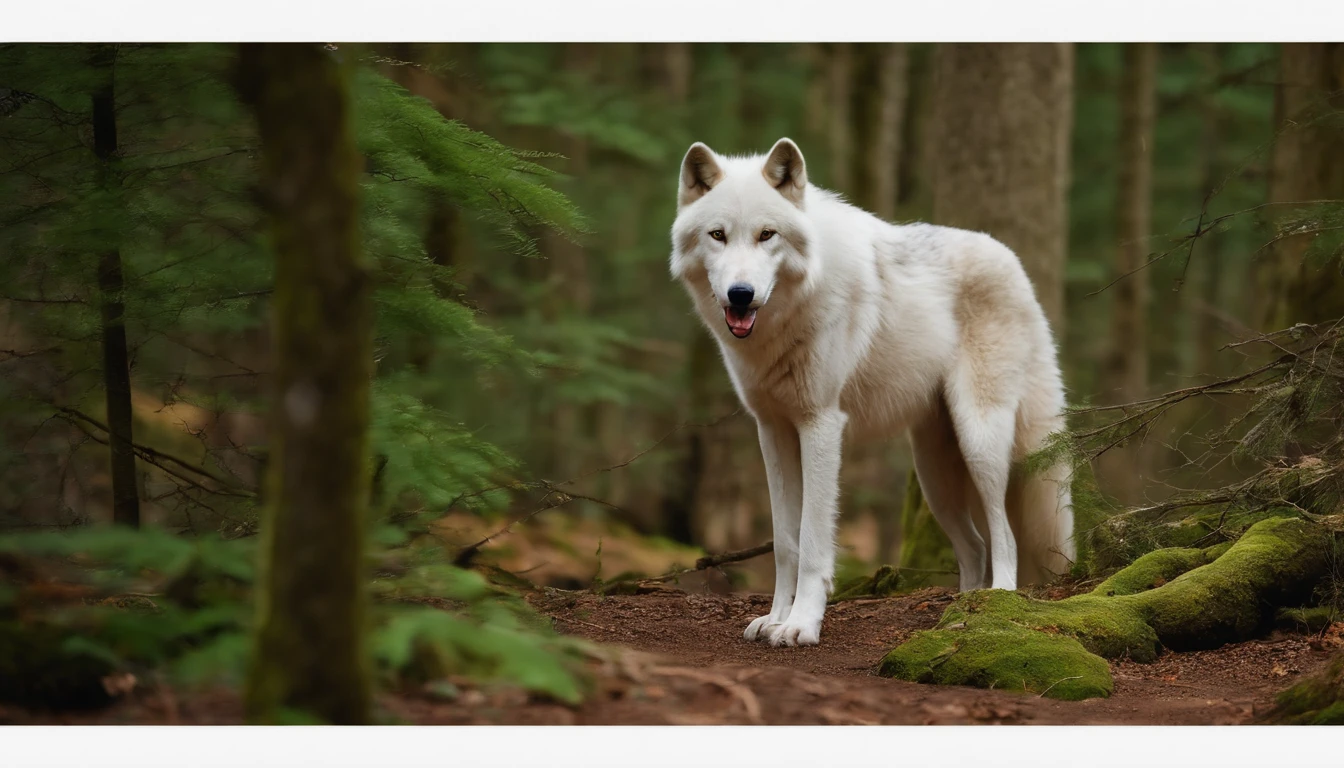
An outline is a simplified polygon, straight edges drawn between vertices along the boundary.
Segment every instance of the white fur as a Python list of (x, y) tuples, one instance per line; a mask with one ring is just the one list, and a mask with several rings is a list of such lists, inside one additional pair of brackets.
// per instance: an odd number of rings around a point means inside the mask
[[(684, 160), (672, 238), (671, 273), (685, 285), (701, 318), (718, 343), (739, 399), (757, 420), (772, 509), (777, 576), (772, 611), (750, 623), (744, 636), (778, 645), (816, 645), (835, 565), (834, 535), (843, 436), (887, 438), (909, 431), (922, 488), (935, 517), (954, 545), (962, 590), (1015, 587), (1064, 571), (1074, 555), (1067, 469), (1061, 465), (1025, 478), (1013, 466), (1063, 426), (1064, 395), (1050, 328), (1021, 264), (1009, 249), (985, 234), (929, 225), (895, 226), (844, 202), (838, 195), (808, 184), (802, 154), (783, 138), (767, 156), (724, 157), (697, 143)], [(757, 315), (749, 336), (736, 339), (724, 320), (728, 287), (745, 283), (755, 288)], [(778, 233), (761, 242), (763, 229)], [(722, 229), (723, 241), (709, 235)]]

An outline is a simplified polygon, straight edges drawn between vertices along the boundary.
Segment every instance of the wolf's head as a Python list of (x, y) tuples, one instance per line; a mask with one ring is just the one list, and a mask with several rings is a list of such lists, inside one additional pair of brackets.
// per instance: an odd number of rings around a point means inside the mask
[(768, 154), (741, 158), (719, 156), (703, 143), (693, 144), (682, 162), (678, 195), (678, 213), (672, 229), (673, 249), (670, 268), (674, 277), (683, 281), (704, 311), (721, 308), (727, 328), (736, 338), (746, 338), (753, 330), (758, 312), (779, 289), (804, 283), (810, 267), (809, 245), (814, 239), (811, 223), (804, 211), (808, 186), (803, 154), (790, 139), (780, 139)]

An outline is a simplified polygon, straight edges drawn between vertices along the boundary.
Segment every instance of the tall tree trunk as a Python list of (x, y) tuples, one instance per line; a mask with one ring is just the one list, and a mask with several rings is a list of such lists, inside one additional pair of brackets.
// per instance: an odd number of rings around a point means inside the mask
[(1072, 128), (1074, 51), (1071, 44), (940, 44), (935, 54), (935, 88), (930, 143), (933, 184), (933, 218), (937, 223), (987, 232), (1013, 249), (1025, 267), (1057, 338), (1062, 340), (1064, 316), (1064, 272), (1067, 230), (1068, 163)]
[[(1215, 353), (1219, 345), (1219, 326), (1211, 309), (1219, 305), (1223, 272), (1219, 260), (1221, 243), (1217, 233), (1212, 231), (1197, 242), (1195, 255), (1186, 267), (1189, 278), (1184, 288), (1192, 329), (1192, 349), (1186, 354), (1190, 364), (1186, 367), (1187, 375), (1216, 376), (1219, 372)], [(1209, 84), (1200, 99), (1201, 129), (1201, 205), (1208, 205), (1217, 191), (1223, 172), (1220, 154), (1223, 133), (1221, 116), (1216, 100), (1216, 86), (1222, 74), (1219, 46), (1215, 43), (1195, 44), (1195, 54), (1200, 64), (1204, 80)]]
[[(1148, 360), (1147, 316), (1149, 293), (1149, 271), (1142, 268), (1148, 257), (1151, 220), (1152, 147), (1155, 117), (1155, 83), (1157, 48), (1155, 43), (1136, 43), (1123, 46), (1124, 62), (1120, 98), (1121, 107), (1119, 149), (1120, 166), (1116, 212), (1118, 243), (1116, 266), (1117, 283), (1113, 286), (1110, 349), (1103, 382), (1115, 404), (1140, 401), (1147, 392)], [(1098, 466), (1102, 487), (1126, 505), (1140, 502), (1143, 486), (1144, 454), (1142, 441), (1135, 438), (1103, 455)]]
[(369, 494), (368, 439), (372, 353), (370, 286), (361, 255), (358, 215), (358, 187), (362, 165), (351, 130), (346, 74), (331, 55), (315, 44), (242, 45), (238, 88), (257, 118), (262, 149), (262, 192), (269, 210), (276, 265), (273, 328), (274, 382), (268, 501), (262, 533), (257, 630), (246, 695), (249, 720), (271, 722), (296, 709), (336, 724), (361, 724), (369, 719), (370, 679), (365, 637), (366, 609), (364, 541)]
[[(1337, 257), (1313, 258), (1307, 252), (1317, 236), (1313, 230), (1329, 225), (1312, 211), (1338, 210), (1338, 204), (1311, 205), (1312, 201), (1344, 199), (1344, 43), (1283, 44), (1281, 51), (1280, 79), (1276, 89), (1276, 122), (1278, 130), (1271, 159), (1269, 201), (1286, 204), (1275, 210), (1282, 223), (1274, 246), (1267, 289), (1260, 292), (1269, 306), (1258, 313), (1267, 331), (1300, 322), (1317, 323), (1344, 316), (1344, 278)], [(1291, 236), (1288, 230), (1308, 230)]]
[(883, 44), (878, 58), (878, 97), (880, 101), (870, 143), (870, 160), (868, 164), (872, 187), (872, 202), (874, 213), (889, 221), (894, 220), (898, 202), (904, 127), (908, 92), (908, 46), (903, 43)]
[(854, 194), (853, 175), (853, 153), (852, 86), (854, 75), (854, 53), (851, 43), (837, 43), (832, 45), (827, 61), (827, 74), (828, 88), (827, 111), (830, 121), (827, 129), (829, 152), (829, 187), (846, 194)]
[[(133, 418), (128, 347), (125, 324), (124, 285), (120, 248), (112, 247), (98, 255), (98, 283), (100, 291), (104, 381), (110, 452), (114, 523), (135, 527), (140, 526), (140, 508), (133, 441)], [(114, 67), (117, 51), (115, 45), (97, 45), (93, 52), (93, 61), (100, 80), (92, 95), (94, 153), (98, 163), (99, 184), (105, 191), (114, 191), (121, 183), (116, 171), (118, 144), (115, 99)]]
[[(559, 321), (562, 317), (587, 316), (592, 308), (592, 285), (588, 271), (587, 256), (582, 246), (549, 229), (541, 238), (550, 269), (548, 277), (551, 284), (550, 312), (552, 321)], [(578, 475), (584, 462), (581, 435), (587, 413), (583, 406), (568, 400), (559, 400), (552, 411), (550, 430), (551, 467), (557, 479), (566, 480)], [(566, 70), (594, 77), (598, 65), (596, 45), (589, 43), (566, 43), (562, 55)], [(564, 154), (569, 158), (568, 173), (575, 178), (584, 178), (588, 168), (588, 142), (583, 136), (566, 136)]]

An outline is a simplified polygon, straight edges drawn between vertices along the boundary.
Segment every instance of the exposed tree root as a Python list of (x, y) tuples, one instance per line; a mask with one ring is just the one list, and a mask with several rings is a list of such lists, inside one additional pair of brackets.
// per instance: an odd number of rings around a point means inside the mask
[(1105, 659), (1126, 658), (1151, 662), (1163, 646), (1177, 650), (1210, 648), (1251, 636), (1273, 620), (1275, 606), (1300, 605), (1328, 571), (1331, 537), (1327, 530), (1299, 518), (1274, 518), (1256, 523), (1231, 547), (1169, 549), (1152, 552), (1103, 582), (1093, 592), (1054, 602), (1033, 600), (1011, 591), (983, 590), (966, 594), (949, 606), (936, 629), (918, 633), (884, 657), (879, 674), (920, 682), (1031, 691), (1054, 698), (1079, 699), (1109, 695), (1113, 685)]

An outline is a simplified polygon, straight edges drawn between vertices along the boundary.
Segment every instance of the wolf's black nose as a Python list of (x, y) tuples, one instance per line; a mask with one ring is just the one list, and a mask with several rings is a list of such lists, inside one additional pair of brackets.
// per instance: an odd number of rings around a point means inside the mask
[(740, 283), (732, 286), (728, 289), (727, 294), (730, 303), (733, 307), (740, 308), (744, 308), (749, 307), (754, 297), (754, 290), (751, 286)]

